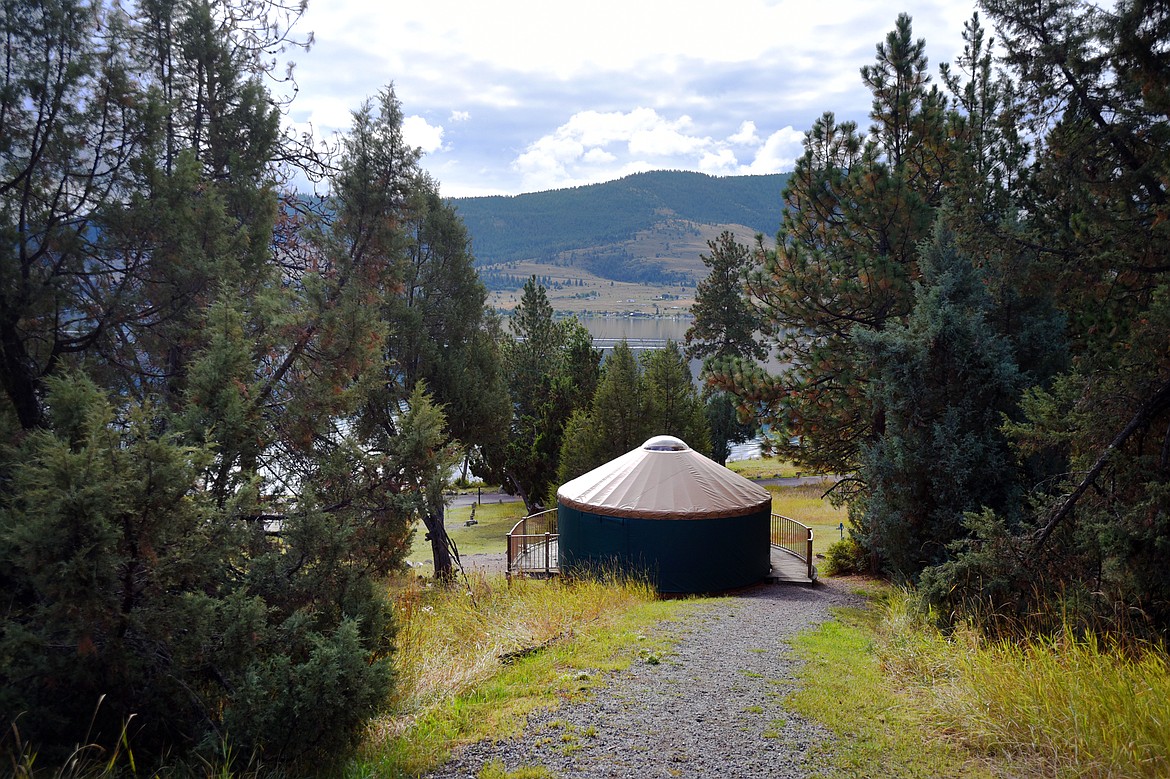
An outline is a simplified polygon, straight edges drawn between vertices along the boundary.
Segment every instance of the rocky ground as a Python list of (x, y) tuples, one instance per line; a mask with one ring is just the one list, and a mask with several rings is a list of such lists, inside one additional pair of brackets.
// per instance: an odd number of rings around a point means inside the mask
[(660, 626), (678, 639), (673, 651), (660, 658), (651, 656), (614, 675), (590, 699), (533, 714), (522, 736), (501, 742), (483, 742), (465, 747), (431, 777), (438, 779), (474, 778), (486, 763), (501, 760), (509, 771), (522, 766), (545, 766), (559, 777), (717, 777), (753, 779), (804, 777), (816, 768), (811, 747), (830, 743), (830, 733), (783, 707), (783, 697), (795, 687), (799, 664), (788, 643), (794, 635), (829, 619), (832, 605), (857, 605), (858, 599), (837, 583), (806, 587), (776, 584), (756, 586), (722, 599), (696, 603), (695, 610), (681, 621)]

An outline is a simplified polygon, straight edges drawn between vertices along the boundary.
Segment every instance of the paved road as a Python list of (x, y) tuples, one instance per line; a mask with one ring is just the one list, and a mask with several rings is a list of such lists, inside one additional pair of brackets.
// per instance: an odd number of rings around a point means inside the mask
[(467, 507), (478, 502), (485, 503), (507, 503), (520, 501), (519, 496), (515, 496), (494, 490), (488, 491), (484, 490), (480, 495), (475, 492), (450, 496), (447, 503), (448, 508)]

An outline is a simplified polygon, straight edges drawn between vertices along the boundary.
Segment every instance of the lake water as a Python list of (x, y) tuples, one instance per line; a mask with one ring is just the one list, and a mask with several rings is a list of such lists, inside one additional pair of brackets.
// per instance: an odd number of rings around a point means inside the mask
[[(622, 339), (626, 339), (635, 355), (650, 349), (664, 348), (669, 339), (683, 346), (686, 332), (694, 321), (691, 317), (674, 318), (613, 316), (578, 318), (593, 338), (594, 346), (602, 350), (603, 355), (611, 351)], [(770, 372), (777, 372), (782, 364), (773, 358), (763, 363)], [(691, 360), (690, 365), (693, 377), (697, 380), (702, 365), (700, 360)]]
[[(686, 332), (693, 322), (692, 318), (615, 317), (588, 317), (579, 319), (592, 336), (595, 348), (602, 350), (604, 359), (621, 340), (625, 339), (636, 356), (647, 350), (664, 348), (669, 339), (683, 346)], [(701, 360), (690, 360), (691, 375), (697, 380), (702, 365)]]
[(667, 340), (673, 340), (681, 344), (684, 340), (686, 332), (693, 322), (693, 318), (625, 317), (614, 317), (595, 317), (579, 318), (581, 322), (591, 334), (599, 348), (610, 348), (623, 338), (627, 339), (632, 345), (636, 342), (654, 342), (653, 348), (661, 348)]

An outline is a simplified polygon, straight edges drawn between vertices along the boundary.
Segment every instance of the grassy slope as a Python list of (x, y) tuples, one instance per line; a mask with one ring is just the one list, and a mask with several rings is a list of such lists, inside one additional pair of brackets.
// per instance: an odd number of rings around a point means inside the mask
[(989, 641), (965, 625), (946, 635), (936, 629), (912, 594), (871, 583), (866, 586), (874, 595), (871, 609), (838, 609), (836, 620), (800, 637), (794, 646), (806, 661), (801, 689), (788, 700), (797, 711), (827, 724), (839, 739), (824, 752), (830, 768), (825, 776), (970, 777), (1104, 777), (1144, 779), (1170, 776), (1170, 659), (1164, 646), (1120, 646), (1069, 631), (1051, 638), (1032, 636), (1009, 643)]
[(827, 771), (813, 776), (836, 777), (897, 777), (901, 779), (931, 779), (935, 777), (993, 777), (986, 767), (931, 727), (928, 714), (913, 696), (893, 682), (876, 649), (877, 612), (864, 609), (842, 609), (837, 611), (837, 619), (797, 638), (793, 646), (805, 661), (800, 689), (789, 697), (788, 703), (800, 714), (824, 723), (838, 738), (832, 743), (816, 750), (814, 760), (829, 766)]
[(668, 645), (655, 626), (693, 606), (693, 601), (658, 601), (648, 587), (636, 583), (536, 581), (518, 580), (507, 586), (501, 577), (474, 577), (470, 590), (433, 588), (413, 581), (394, 595), (400, 628), (395, 659), (398, 683), (393, 713), (373, 723), (367, 740), (344, 773), (349, 776), (417, 776), (442, 763), (456, 744), (480, 740), (505, 738), (518, 731), (529, 711), (585, 696), (602, 681), (604, 671), (622, 669), (634, 662), (655, 662)]

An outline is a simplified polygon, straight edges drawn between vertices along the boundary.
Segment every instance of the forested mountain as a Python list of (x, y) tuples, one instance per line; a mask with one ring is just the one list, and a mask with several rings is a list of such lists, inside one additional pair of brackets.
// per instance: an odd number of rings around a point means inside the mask
[[(774, 237), (780, 222), (780, 195), (788, 174), (728, 177), (716, 177), (694, 172), (656, 171), (636, 174), (612, 182), (513, 196), (459, 198), (451, 200), (472, 238), (473, 251), (479, 267), (523, 260), (550, 262), (564, 252), (580, 251), (632, 241), (637, 235), (667, 224), (685, 222), (701, 225), (741, 225), (741, 240), (748, 241), (755, 232)], [(621, 269), (617, 267), (594, 269), (611, 278)], [(628, 259), (635, 261), (642, 259), (634, 251)]]

